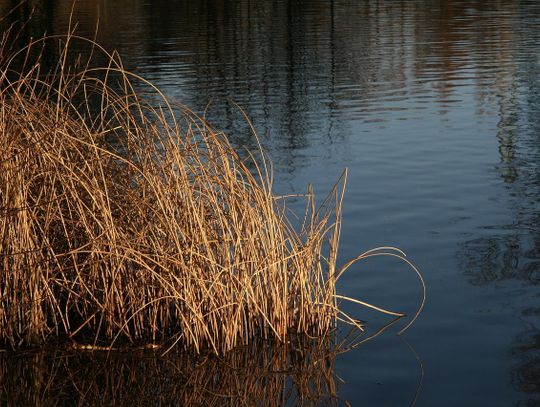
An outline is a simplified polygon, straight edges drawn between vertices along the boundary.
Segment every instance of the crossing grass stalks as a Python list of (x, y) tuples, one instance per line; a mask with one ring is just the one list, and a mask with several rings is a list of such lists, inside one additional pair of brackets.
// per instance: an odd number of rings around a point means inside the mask
[[(206, 348), (220, 355), (255, 338), (274, 338), (283, 342), (290, 333), (325, 336), (339, 318), (360, 326), (339, 310), (338, 302), (348, 298), (336, 295), (336, 281), (353, 262), (336, 271), (345, 173), (326, 200), (317, 206), (310, 190), (306, 195), (306, 208), (299, 225), (293, 224), (284, 199), (276, 196), (272, 189), (272, 168), (261, 149), (238, 154), (225, 136), (185, 108), (173, 104), (149, 82), (124, 69), (119, 56), (72, 34), (36, 40), (18, 51), (10, 51), (10, 35), (4, 34), (0, 50), (0, 342), (12, 348), (45, 343), (52, 338), (67, 338), (111, 345), (117, 342), (138, 344), (165, 342), (199, 352)], [(58, 64), (47, 70), (42, 50), (51, 44), (59, 49)], [(87, 44), (89, 58), (73, 58), (70, 49), (74, 40)], [(403, 258), (402, 254), (389, 247), (367, 253), (352, 261), (385, 253)], [(96, 67), (97, 55), (103, 63)]]

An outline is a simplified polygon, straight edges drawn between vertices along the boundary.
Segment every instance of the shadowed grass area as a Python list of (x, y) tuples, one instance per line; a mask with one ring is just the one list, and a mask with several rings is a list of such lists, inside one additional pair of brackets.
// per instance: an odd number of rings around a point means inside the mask
[[(346, 173), (323, 203), (316, 207), (312, 192), (306, 193), (306, 209), (298, 223), (287, 210), (286, 199), (273, 195), (271, 167), (261, 150), (238, 155), (225, 136), (181, 106), (174, 105), (151, 84), (124, 69), (120, 59), (91, 41), (71, 35), (36, 40), (19, 51), (8, 50), (13, 42), (7, 32), (0, 46), (0, 291), (0, 341), (12, 348), (42, 344), (56, 337), (112, 345), (117, 341), (135, 344), (166, 342), (199, 352), (206, 348), (219, 355), (256, 338), (273, 338), (283, 342), (291, 333), (324, 337), (339, 319), (361, 326), (338, 310), (338, 300), (348, 299), (336, 294), (336, 281), (354, 261), (375, 255), (389, 254), (403, 259), (402, 253), (389, 248), (367, 252), (336, 270), (342, 202)], [(58, 49), (58, 64), (45, 70), (42, 54), (48, 43)], [(86, 42), (89, 52), (87, 57), (69, 55), (72, 41)], [(102, 62), (97, 68), (92, 62), (97, 54)]]

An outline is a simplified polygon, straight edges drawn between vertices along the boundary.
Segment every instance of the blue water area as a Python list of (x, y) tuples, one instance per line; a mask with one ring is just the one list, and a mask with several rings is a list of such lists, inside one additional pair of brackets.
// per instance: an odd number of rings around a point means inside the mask
[[(422, 272), (429, 296), (423, 313), (402, 339), (394, 334), (408, 321), (397, 323), (376, 339), (335, 357), (338, 404), (388, 406), (540, 406), (540, 3), (535, 0), (419, 0), (397, 1), (371, 0), (178, 1), (168, 0), (77, 1), (72, 20), (83, 35), (93, 35), (109, 49), (118, 49), (127, 67), (155, 83), (166, 95), (205, 115), (212, 124), (227, 133), (236, 147), (257, 145), (240, 107), (249, 118), (274, 165), (276, 194), (303, 193), (310, 182), (322, 199), (346, 167), (348, 171), (341, 241), (340, 264), (370, 248), (387, 245), (401, 247)], [(419, 304), (422, 292), (415, 274), (397, 259), (375, 258), (358, 263), (345, 274), (339, 286), (340, 293), (407, 314), (410, 319)], [(28, 36), (67, 30), (72, 1), (50, 0), (37, 4), (32, 21), (25, 30)], [(367, 332), (375, 332), (386, 319), (355, 304), (343, 304), (345, 311), (366, 322)], [(291, 205), (299, 210), (303, 202), (298, 197)]]

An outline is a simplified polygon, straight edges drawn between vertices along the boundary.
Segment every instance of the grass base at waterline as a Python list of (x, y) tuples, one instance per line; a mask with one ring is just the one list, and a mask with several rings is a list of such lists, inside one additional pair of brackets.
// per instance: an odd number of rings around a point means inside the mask
[[(172, 105), (154, 86), (124, 69), (119, 58), (89, 41), (72, 36), (41, 39), (16, 52), (7, 51), (10, 37), (5, 35), (0, 53), (0, 342), (11, 348), (42, 344), (56, 337), (113, 344), (118, 341), (136, 344), (166, 342), (197, 351), (208, 348), (219, 355), (257, 337), (284, 340), (291, 332), (323, 337), (341, 316), (335, 286), (341, 273), (336, 267), (345, 176), (321, 206), (316, 207), (312, 193), (306, 194), (306, 209), (299, 226), (291, 224), (284, 199), (273, 195), (271, 169), (261, 150), (238, 155), (225, 136), (182, 107)], [(58, 64), (45, 72), (42, 51), (49, 41), (59, 45)], [(86, 42), (90, 51), (88, 59), (69, 55), (72, 41)], [(107, 61), (96, 67), (94, 58)]]

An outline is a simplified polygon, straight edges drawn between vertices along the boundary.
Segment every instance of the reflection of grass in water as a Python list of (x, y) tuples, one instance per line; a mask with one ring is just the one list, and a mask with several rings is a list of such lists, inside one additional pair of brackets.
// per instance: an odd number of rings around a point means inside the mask
[[(70, 348), (61, 350), (51, 349), (0, 353), (0, 405), (145, 405), (228, 406), (247, 405), (272, 406), (295, 405), (351, 405), (339, 396), (342, 382), (335, 370), (335, 361), (338, 355), (357, 347), (379, 335), (395, 323), (397, 318), (368, 337), (355, 328), (342, 332), (334, 331), (330, 334), (316, 339), (292, 334), (285, 343), (269, 340), (254, 340), (248, 345), (238, 347), (220, 356), (210, 351), (198, 355), (192, 352), (172, 351), (166, 355), (150, 350), (127, 348), (123, 351), (83, 351)], [(414, 406), (420, 390), (421, 378), (410, 405)], [(407, 344), (414, 355), (418, 358), (414, 350)]]
[[(290, 223), (285, 201), (273, 195), (271, 168), (261, 151), (250, 152), (242, 159), (224, 136), (185, 109), (173, 106), (153, 85), (124, 70), (118, 56), (109, 54), (95, 43), (70, 36), (37, 40), (18, 52), (9, 51), (10, 38), (8, 34), (0, 44), (0, 121), (2, 141), (0, 148), (0, 262), (0, 340), (13, 348), (45, 342), (52, 337), (69, 337), (84, 341), (126, 342), (136, 344), (168, 341), (199, 352), (208, 349), (220, 355), (257, 337), (285, 340), (292, 332), (324, 337), (339, 318), (358, 324), (339, 310), (335, 283), (350, 263), (336, 271), (344, 177), (319, 208), (310, 192), (306, 197), (306, 210), (297, 229)], [(48, 40), (62, 43), (58, 66), (49, 72), (42, 72), (40, 49)], [(86, 62), (80, 55), (72, 65), (67, 62), (71, 41), (88, 42), (94, 50)], [(109, 58), (107, 66), (95, 68), (90, 64), (95, 53)], [(141, 99), (133, 84), (151, 94), (152, 104)], [(376, 250), (352, 261), (383, 254)], [(386, 254), (402, 258), (397, 251)]]
[(334, 374), (334, 355), (331, 349), (331, 337), (315, 340), (296, 338), (289, 343), (253, 342), (247, 346), (237, 348), (221, 357), (211, 354), (196, 356), (172, 351), (163, 357), (148, 351), (110, 352), (44, 351), (15, 355), (0, 354), (0, 403), (8, 402), (14, 405), (46, 405), (69, 404), (100, 405), (191, 405), (195, 406), (250, 405), (278, 406), (287, 405), (338, 405), (336, 378)]

